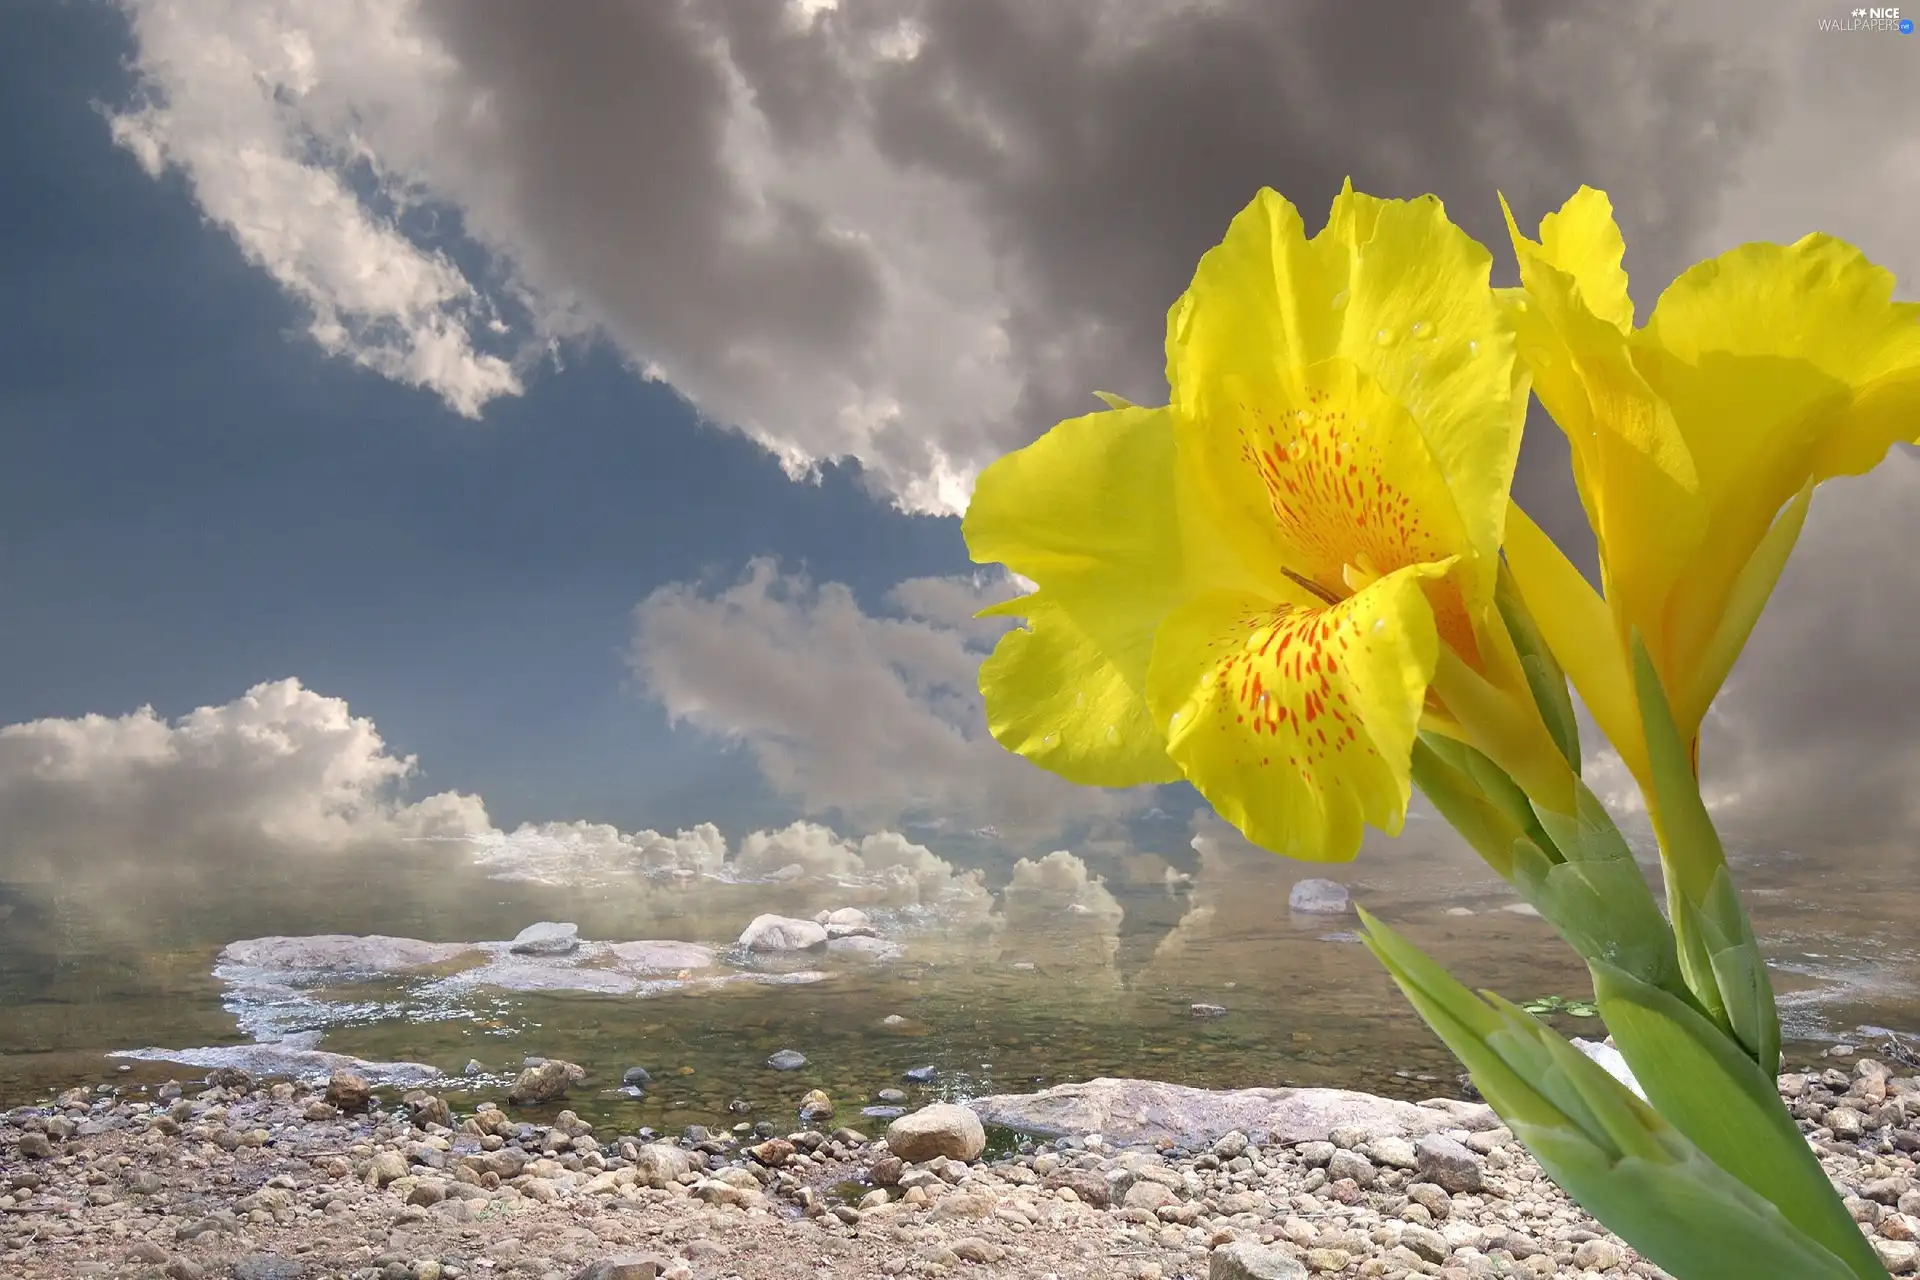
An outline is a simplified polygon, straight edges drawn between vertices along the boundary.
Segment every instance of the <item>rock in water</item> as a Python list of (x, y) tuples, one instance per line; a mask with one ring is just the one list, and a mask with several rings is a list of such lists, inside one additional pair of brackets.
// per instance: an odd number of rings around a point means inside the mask
[(570, 954), (580, 947), (577, 925), (572, 923), (540, 922), (524, 928), (512, 941), (508, 950), (515, 955), (550, 956)]
[(889, 1151), (904, 1161), (917, 1163), (942, 1156), (952, 1159), (969, 1162), (978, 1158), (985, 1149), (984, 1129), (978, 1116), (968, 1108), (949, 1104), (934, 1104), (893, 1121), (886, 1132)]
[(403, 1101), (409, 1109), (414, 1123), (423, 1129), (431, 1124), (448, 1128), (452, 1128), (452, 1116), (449, 1106), (443, 1098), (424, 1090), (412, 1090), (403, 1095)]
[(738, 946), (753, 952), (788, 952), (813, 950), (825, 947), (828, 937), (826, 927), (813, 921), (768, 914), (764, 914), (755, 918), (740, 935)]
[(612, 944), (608, 949), (625, 971), (645, 974), (664, 973), (711, 968), (717, 961), (713, 949), (698, 944), (671, 940), (638, 940)]
[(797, 1051), (790, 1049), (782, 1049), (771, 1055), (766, 1061), (766, 1066), (779, 1071), (792, 1071), (806, 1065), (807, 1059)]
[(637, 1086), (643, 1088), (651, 1082), (650, 1073), (643, 1067), (635, 1066), (627, 1069), (622, 1076), (623, 1084), (630, 1086)]
[(585, 1071), (576, 1065), (551, 1058), (522, 1071), (509, 1091), (508, 1101), (515, 1106), (535, 1105), (564, 1097), (570, 1085), (586, 1077)]
[(1215, 1249), (1209, 1259), (1208, 1280), (1304, 1280), (1308, 1273), (1305, 1265), (1282, 1247), (1263, 1245), (1247, 1241), (1227, 1243)]
[(804, 1121), (810, 1123), (831, 1117), (834, 1113), (834, 1107), (829, 1097), (823, 1090), (815, 1089), (805, 1095), (799, 1107), (799, 1117)]
[(351, 1071), (341, 1069), (333, 1072), (326, 1092), (326, 1101), (344, 1112), (356, 1112), (364, 1109), (370, 1100), (372, 1089), (365, 1078)]
[(1337, 881), (1321, 878), (1311, 878), (1296, 882), (1289, 895), (1289, 908), (1292, 912), (1311, 915), (1344, 915), (1351, 912), (1352, 904), (1349, 890)]

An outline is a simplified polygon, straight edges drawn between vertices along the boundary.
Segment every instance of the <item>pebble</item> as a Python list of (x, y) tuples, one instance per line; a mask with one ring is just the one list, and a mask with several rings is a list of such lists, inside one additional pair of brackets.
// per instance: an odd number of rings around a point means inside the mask
[(808, 1060), (800, 1052), (790, 1049), (782, 1049), (772, 1054), (766, 1061), (766, 1066), (774, 1070), (783, 1072), (796, 1070), (806, 1065)]
[(1224, 1243), (1213, 1250), (1208, 1263), (1208, 1280), (1300, 1280), (1307, 1275), (1307, 1267), (1291, 1253), (1279, 1247), (1244, 1241)]
[[(470, 1112), (457, 1096), (410, 1091), (397, 1106), (345, 1111), (325, 1102), (326, 1089), (239, 1080), (197, 1097), (75, 1094), (61, 1108), (0, 1113), (0, 1275), (26, 1280), (133, 1274), (216, 1280), (625, 1280), (830, 1274), (860, 1280), (879, 1275), (1014, 1274), (1070, 1280), (1306, 1277), (1467, 1280), (1564, 1275), (1630, 1280), (1659, 1274), (1564, 1199), (1503, 1128), (1407, 1137), (1349, 1127), (1285, 1146), (1243, 1129), (1181, 1149), (1124, 1149), (1094, 1135), (1020, 1145), (1014, 1153), (984, 1160), (984, 1130), (970, 1109), (940, 1104), (897, 1118), (882, 1142), (850, 1129), (779, 1132), (764, 1120), (738, 1137), (692, 1125), (675, 1141), (592, 1126), (571, 1110), (529, 1125), (490, 1103)], [(1857, 1221), (1891, 1275), (1920, 1272), (1920, 1081), (1868, 1060), (1782, 1079), (1781, 1087)], [(1862, 1118), (1863, 1137), (1844, 1143), (1827, 1122), (1847, 1110)]]

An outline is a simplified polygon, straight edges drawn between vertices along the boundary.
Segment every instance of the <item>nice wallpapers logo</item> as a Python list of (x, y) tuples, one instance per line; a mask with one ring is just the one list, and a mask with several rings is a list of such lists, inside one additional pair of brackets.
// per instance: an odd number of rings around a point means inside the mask
[(1914, 19), (1903, 17), (1900, 7), (1855, 7), (1846, 18), (1818, 18), (1818, 30), (1840, 32), (1868, 31), (1875, 32), (1895, 32), (1911, 36), (1915, 29)]

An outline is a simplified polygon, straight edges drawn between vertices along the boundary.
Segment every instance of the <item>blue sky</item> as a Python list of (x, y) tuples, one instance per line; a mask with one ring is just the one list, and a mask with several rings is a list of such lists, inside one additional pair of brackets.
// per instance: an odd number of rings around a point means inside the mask
[(694, 824), (725, 808), (730, 826), (770, 819), (792, 808), (767, 795), (750, 758), (701, 733), (669, 731), (663, 709), (634, 685), (625, 660), (635, 603), (666, 582), (737, 575), (750, 557), (769, 556), (874, 597), (902, 579), (967, 567), (956, 521), (903, 515), (859, 488), (856, 464), (831, 467), (819, 484), (791, 482), (763, 448), (706, 424), (669, 387), (642, 382), (604, 342), (567, 355), (566, 365), (472, 422), (430, 395), (329, 357), (301, 337), (300, 311), (199, 213), (181, 179), (150, 180), (110, 139), (98, 104), (130, 94), (126, 23), (104, 6), (9, 7), (0, 47), (0, 272), (8, 296), (0, 353), (0, 667), (31, 678), (0, 682), (0, 722), (128, 711), (148, 702), (164, 717), (227, 701), (255, 682), (293, 676), (373, 717), (394, 752), (421, 756), (424, 787), (481, 792), (497, 822), (583, 817), (625, 826)]
[[(1752, 6), (1667, 9), (1649, 0), (1541, 16), (1536, 8), (1412, 6), (1385, 28), (1369, 6), (1211, 5), (1203, 18), (1117, 0), (1020, 7), (977, 0), (860, 0), (804, 5), (433, 6), (418, 0), (29, 0), (0, 10), (0, 725), (45, 722), (0, 742), (0, 817), (56, 771), (99, 810), (220, 808), (276, 830), (455, 790), (482, 799), (491, 826), (588, 821), (667, 831), (713, 820), (731, 834), (808, 815), (854, 835), (900, 827), (938, 844), (990, 824), (1021, 850), (1077, 838), (1183, 844), (1192, 794), (1102, 795), (1069, 787), (1003, 754), (987, 736), (971, 681), (992, 633), (967, 617), (1006, 582), (971, 573), (956, 518), (979, 467), (1092, 404), (1093, 388), (1156, 399), (1165, 309), (1234, 212), (1263, 184), (1281, 189), (1315, 226), (1343, 178), (1385, 196), (1439, 192), (1457, 221), (1507, 260), (1495, 192), (1532, 219), (1587, 182), (1613, 193), (1642, 310), (1676, 268), (1737, 241), (1835, 231), (1911, 280), (1920, 270), (1910, 217), (1920, 136), (1910, 40), (1824, 40), (1794, 0)], [(1903, 832), (1920, 763), (1909, 643), (1920, 469), (1909, 458), (1816, 508), (1805, 543), (1707, 731), (1717, 797), (1763, 826), (1785, 812)], [(1584, 538), (1558, 433), (1536, 423), (1515, 486), (1524, 504), (1570, 546)], [(396, 801), (393, 756), (420, 762)]]

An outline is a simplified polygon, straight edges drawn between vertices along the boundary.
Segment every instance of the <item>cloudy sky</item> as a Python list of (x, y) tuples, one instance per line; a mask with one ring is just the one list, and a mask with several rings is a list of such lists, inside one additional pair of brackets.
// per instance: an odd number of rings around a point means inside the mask
[[(1235, 211), (1267, 183), (1319, 218), (1344, 176), (1383, 196), (1437, 192), (1511, 276), (1495, 191), (1530, 221), (1585, 181), (1612, 191), (1643, 310), (1679, 266), (1738, 241), (1831, 230), (1920, 281), (1920, 37), (1819, 31), (1836, 3), (1282, 3), (1278, 0), (599, 0), (26, 0), (0, 9), (0, 723), (0, 825), (126, 843), (223, 828), (309, 842), (575, 822), (666, 833), (712, 821), (729, 835), (809, 816), (851, 835), (901, 829), (937, 848), (987, 828), (1023, 852), (1152, 816), (1182, 846), (1193, 794), (1080, 792), (1003, 755), (984, 735), (972, 675), (994, 632), (968, 618), (1008, 584), (968, 564), (956, 521), (978, 468), (1105, 390), (1156, 400), (1164, 310)], [(1920, 816), (1920, 689), (1909, 628), (1920, 612), (1920, 466), (1911, 455), (1820, 498), (1805, 545), (1708, 730), (1708, 769), (1729, 823), (1765, 842), (1898, 839)], [(1564, 446), (1539, 423), (1524, 454), (1519, 493), (1545, 526), (1580, 546)]]

